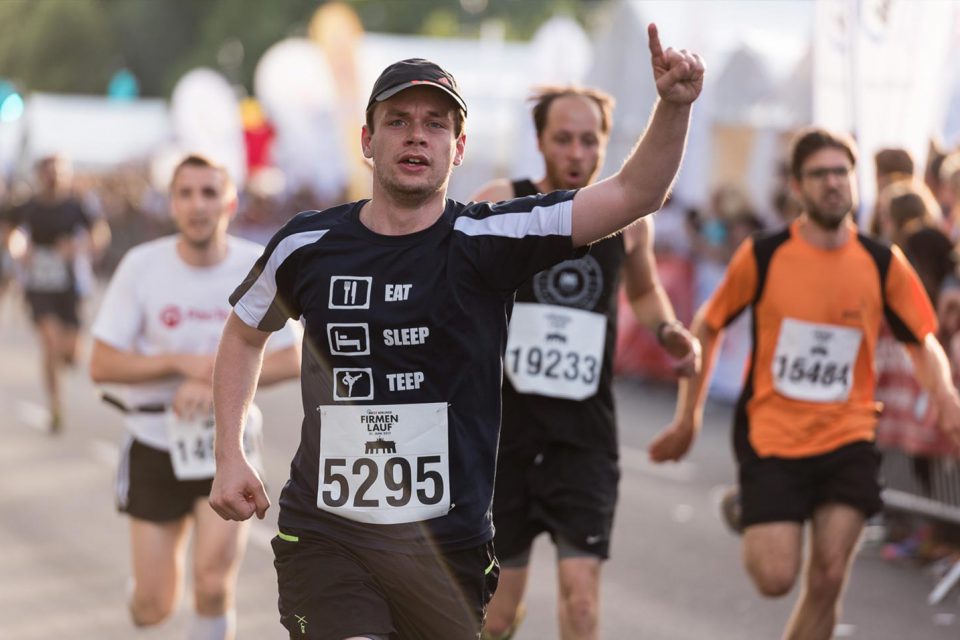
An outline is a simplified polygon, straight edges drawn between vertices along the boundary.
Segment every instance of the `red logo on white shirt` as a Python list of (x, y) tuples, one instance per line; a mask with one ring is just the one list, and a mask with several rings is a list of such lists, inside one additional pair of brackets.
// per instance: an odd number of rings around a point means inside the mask
[(174, 305), (168, 305), (161, 310), (160, 317), (161, 322), (168, 328), (173, 328), (179, 325), (182, 320), (182, 314), (180, 308)]
[(161, 309), (159, 316), (163, 325), (171, 329), (175, 328), (185, 321), (204, 322), (214, 322), (220, 324), (224, 323), (229, 315), (228, 311), (219, 308), (205, 309), (194, 308), (182, 309), (179, 306), (171, 304)]

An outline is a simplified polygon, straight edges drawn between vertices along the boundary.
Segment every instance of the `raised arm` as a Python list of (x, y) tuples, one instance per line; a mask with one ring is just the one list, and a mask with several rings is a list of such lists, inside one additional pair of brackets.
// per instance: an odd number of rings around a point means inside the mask
[(573, 201), (573, 240), (575, 247), (588, 244), (626, 227), (638, 218), (658, 210), (662, 205), (676, 176), (683, 154), (693, 101), (698, 97), (703, 84), (704, 64), (699, 56), (686, 50), (662, 49), (656, 26), (651, 24), (648, 29), (651, 63), (659, 97), (647, 129), (622, 167), (615, 175), (579, 191)]
[(255, 514), (262, 520), (270, 504), (260, 477), (248, 462), (242, 447), (243, 425), (247, 410), (254, 394), (263, 363), (265, 344), (270, 334), (248, 326), (231, 311), (224, 329), (217, 355), (214, 376), (214, 398), (216, 433), (215, 440), (216, 473), (209, 500), (214, 510), (226, 520), (246, 520)]

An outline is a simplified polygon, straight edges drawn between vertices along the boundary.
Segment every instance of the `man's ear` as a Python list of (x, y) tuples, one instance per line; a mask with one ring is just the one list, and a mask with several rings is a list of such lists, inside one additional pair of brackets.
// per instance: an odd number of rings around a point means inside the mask
[(800, 181), (796, 177), (791, 174), (789, 181), (789, 186), (792, 193), (796, 197), (800, 198), (802, 194), (802, 190)]
[(453, 165), (458, 166), (462, 164), (465, 151), (466, 137), (466, 133), (461, 133), (456, 142), (456, 147), (453, 159)]
[(370, 143), (371, 143), (372, 134), (366, 125), (363, 125), (361, 131), (361, 144), (363, 156), (368, 159), (373, 159), (373, 154)]

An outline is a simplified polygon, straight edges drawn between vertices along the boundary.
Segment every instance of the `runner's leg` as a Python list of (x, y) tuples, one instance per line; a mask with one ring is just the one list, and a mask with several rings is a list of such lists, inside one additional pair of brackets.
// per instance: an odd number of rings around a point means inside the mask
[(64, 364), (70, 366), (74, 365), (78, 358), (79, 339), (78, 338), (78, 327), (69, 324), (65, 324), (61, 326), (59, 349), (60, 361)]
[[(193, 563), (194, 567), (193, 577), (197, 618), (192, 625), (199, 631), (191, 636), (191, 640), (231, 640), (234, 636), (235, 598), (237, 573), (243, 556), (249, 529), (249, 521), (242, 523), (224, 520), (217, 515), (209, 505), (206, 498), (201, 498), (196, 501), (193, 513), (196, 520)], [(204, 635), (199, 632), (202, 626), (209, 631)]]
[(42, 371), (44, 387), (46, 392), (51, 419), (51, 431), (59, 430), (61, 417), (60, 369), (61, 365), (61, 339), (62, 327), (59, 320), (55, 316), (46, 314), (36, 320), (36, 329), (41, 342), (42, 360)]
[(832, 636), (839, 612), (841, 598), (865, 521), (863, 514), (852, 506), (831, 502), (817, 508), (811, 522), (810, 552), (807, 559), (802, 593), (789, 622), (785, 636), (789, 640), (829, 640)]
[(599, 591), (601, 567), (601, 561), (598, 557), (582, 556), (562, 558), (558, 563), (559, 597), (558, 612), (561, 640), (596, 640), (598, 636), (599, 602)]
[(486, 640), (508, 640), (515, 632), (523, 617), (523, 599), (528, 577), (528, 566), (510, 566), (508, 561), (502, 561), (498, 587), (488, 607), (483, 636)]
[(779, 597), (787, 594), (792, 588), (799, 572), (802, 553), (802, 524), (795, 522), (771, 522), (748, 526), (743, 533), (742, 552), (744, 565), (759, 592), (766, 597)]
[(168, 522), (152, 522), (131, 517), (130, 523), (133, 576), (134, 583), (129, 606), (134, 623), (138, 626), (150, 626), (162, 622), (175, 610), (182, 592), (185, 557), (190, 523), (187, 517)]

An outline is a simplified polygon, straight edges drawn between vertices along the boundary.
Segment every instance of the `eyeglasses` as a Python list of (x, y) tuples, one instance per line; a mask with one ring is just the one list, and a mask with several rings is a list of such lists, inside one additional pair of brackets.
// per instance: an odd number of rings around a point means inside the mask
[(804, 177), (816, 180), (823, 180), (830, 176), (840, 179), (848, 179), (851, 170), (846, 167), (822, 167), (808, 170), (803, 173)]

